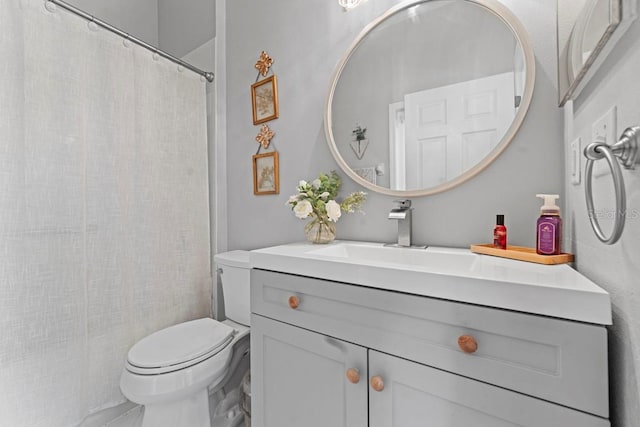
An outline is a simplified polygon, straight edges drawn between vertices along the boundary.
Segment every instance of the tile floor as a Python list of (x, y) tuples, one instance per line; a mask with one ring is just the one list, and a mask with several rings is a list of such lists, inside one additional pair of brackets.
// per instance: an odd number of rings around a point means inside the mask
[(105, 424), (104, 427), (140, 427), (142, 424), (142, 419), (144, 411), (142, 407), (137, 406), (116, 419), (112, 421)]
[[(101, 411), (87, 418), (79, 427), (141, 427), (144, 411), (144, 407), (128, 402), (121, 405)], [(245, 427), (244, 417), (239, 406), (240, 389), (234, 389), (226, 396), (221, 392), (210, 396), (210, 401), (211, 419), (213, 427)]]

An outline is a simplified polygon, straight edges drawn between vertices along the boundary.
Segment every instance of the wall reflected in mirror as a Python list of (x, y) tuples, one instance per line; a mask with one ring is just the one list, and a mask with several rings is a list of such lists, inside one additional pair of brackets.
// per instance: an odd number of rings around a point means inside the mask
[(620, 22), (620, 13), (619, 2), (616, 0), (594, 0), (587, 2), (575, 25), (570, 38), (568, 53), (568, 77), (570, 82), (574, 81), (580, 74), (590, 61), (591, 62), (602, 48)]
[(576, 98), (606, 58), (636, 16), (636, 5), (634, 0), (558, 0), (558, 66), (559, 106), (564, 105), (568, 100)]

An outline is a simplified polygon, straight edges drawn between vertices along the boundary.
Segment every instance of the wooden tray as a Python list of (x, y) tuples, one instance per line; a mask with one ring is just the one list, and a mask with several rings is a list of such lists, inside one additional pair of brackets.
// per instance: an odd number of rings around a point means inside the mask
[(535, 248), (522, 247), (518, 246), (507, 246), (507, 249), (503, 249), (495, 248), (493, 244), (475, 244), (470, 246), (470, 251), (477, 253), (524, 261), (550, 265), (557, 264), (569, 263), (574, 261), (574, 254), (564, 253), (558, 255), (541, 255), (537, 254)]

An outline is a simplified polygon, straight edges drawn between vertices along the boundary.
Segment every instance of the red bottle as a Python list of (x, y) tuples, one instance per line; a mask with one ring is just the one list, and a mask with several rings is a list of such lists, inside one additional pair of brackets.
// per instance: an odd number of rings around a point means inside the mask
[(494, 229), (494, 247), (501, 249), (507, 249), (507, 229), (504, 224), (504, 215), (499, 214), (496, 218), (496, 225)]

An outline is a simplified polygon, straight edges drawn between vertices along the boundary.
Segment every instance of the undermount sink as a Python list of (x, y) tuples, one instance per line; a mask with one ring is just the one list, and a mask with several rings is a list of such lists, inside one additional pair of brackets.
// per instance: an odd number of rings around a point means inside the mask
[(268, 270), (418, 295), (507, 309), (599, 324), (611, 324), (610, 298), (607, 292), (566, 264), (556, 265), (543, 265), (473, 253), (467, 249), (439, 247), (418, 248), (388, 247), (381, 243), (348, 241), (336, 241), (327, 245), (317, 245), (306, 242), (294, 243), (254, 250), (250, 252), (250, 263), (252, 268)]
[(359, 242), (337, 242), (334, 244), (309, 251), (308, 254), (314, 256), (336, 258), (354, 262), (380, 264), (391, 264), (433, 269), (448, 269), (470, 270), (479, 257), (465, 249), (431, 247), (427, 248), (391, 247), (380, 244)]

